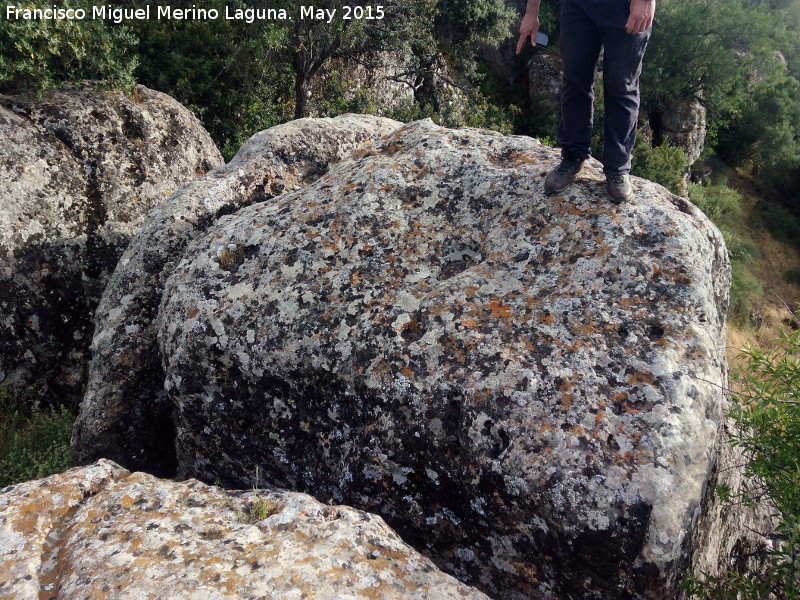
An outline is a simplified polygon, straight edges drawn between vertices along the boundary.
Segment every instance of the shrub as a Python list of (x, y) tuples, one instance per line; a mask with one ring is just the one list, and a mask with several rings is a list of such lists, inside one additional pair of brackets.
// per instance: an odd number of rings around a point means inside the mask
[(20, 482), (39, 478), (61, 472), (73, 466), (70, 441), (75, 415), (66, 407), (42, 410), (33, 409), (30, 414), (24, 414), (19, 410), (17, 401), (6, 390), (0, 390), (0, 488)]
[(762, 216), (763, 222), (773, 237), (781, 241), (800, 247), (800, 220), (788, 209), (782, 206), (773, 205), (768, 207), (763, 211)]
[(787, 282), (795, 284), (800, 284), (800, 267), (793, 267), (785, 272), (784, 277)]
[(108, 88), (132, 89), (134, 83), (133, 72), (137, 64), (134, 52), (137, 40), (128, 27), (114, 24), (107, 24), (103, 19), (91, 19), (92, 4), (87, 0), (70, 0), (53, 4), (60, 8), (85, 9), (88, 17), (84, 20), (22, 20), (6, 19), (0, 20), (0, 89), (24, 89), (28, 91), (39, 92), (65, 82), (75, 82), (85, 79), (102, 80)]
[(650, 148), (643, 144), (637, 144), (634, 150), (631, 173), (662, 185), (675, 194), (682, 195), (684, 186), (683, 181), (683, 175), (686, 171), (688, 166), (688, 157), (683, 149), (673, 145), (666, 139), (662, 145)]
[(715, 224), (720, 225), (721, 218), (725, 215), (737, 215), (742, 213), (742, 196), (735, 190), (725, 185), (704, 185), (688, 183), (688, 193), (690, 200), (712, 220)]
[(774, 348), (764, 351), (746, 348), (742, 353), (743, 366), (736, 377), (742, 382), (743, 392), (734, 395), (734, 403), (730, 414), (736, 427), (732, 443), (741, 448), (746, 459), (745, 473), (751, 483), (738, 495), (728, 500), (750, 503), (764, 503), (773, 510), (777, 524), (775, 531), (762, 533), (773, 542), (765, 557), (763, 569), (758, 572), (731, 571), (722, 577), (690, 576), (683, 586), (691, 597), (740, 600), (795, 599), (800, 598), (800, 442), (800, 330), (788, 333), (782, 330)]

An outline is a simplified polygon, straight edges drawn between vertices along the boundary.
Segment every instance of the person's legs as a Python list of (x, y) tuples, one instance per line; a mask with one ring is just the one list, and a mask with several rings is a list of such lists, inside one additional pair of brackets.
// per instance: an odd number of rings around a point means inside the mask
[(593, 82), (601, 45), (600, 31), (587, 13), (585, 7), (587, 0), (562, 0), (560, 41), (563, 77), (563, 86), (561, 100), (562, 116), (558, 131), (557, 139), (562, 149), (562, 157), (566, 159), (584, 159), (590, 157), (590, 152), (593, 118)]
[(651, 30), (636, 34), (629, 34), (625, 31), (623, 23), (622, 27), (603, 27), (602, 32), (602, 39), (604, 47), (603, 70), (605, 111), (603, 164), (606, 175), (628, 174), (631, 166), (631, 152), (635, 141), (640, 99), (639, 82), (643, 58), (650, 35)]

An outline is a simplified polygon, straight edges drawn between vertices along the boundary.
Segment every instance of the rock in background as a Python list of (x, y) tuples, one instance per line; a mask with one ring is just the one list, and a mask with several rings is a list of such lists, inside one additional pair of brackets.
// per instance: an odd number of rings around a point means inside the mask
[(705, 140), (707, 127), (706, 118), (707, 110), (696, 98), (691, 101), (683, 103), (674, 103), (663, 108), (656, 119), (658, 126), (658, 134), (662, 140), (666, 138), (675, 146), (682, 148), (686, 152), (689, 168), (700, 157), (705, 147)]
[(240, 150), (231, 162), (211, 171), (202, 179), (177, 191), (163, 204), (156, 209), (128, 247), (106, 289), (97, 312), (97, 323), (89, 372), (87, 390), (73, 434), (73, 449), (79, 463), (86, 464), (102, 457), (111, 458), (127, 467), (162, 474), (175, 472), (174, 428), (164, 389), (164, 374), (156, 345), (155, 316), (162, 298), (163, 286), (191, 240), (201, 234), (219, 219), (245, 206), (266, 202), (282, 193), (301, 188), (316, 180), (355, 150), (400, 127), (399, 121), (363, 115), (345, 115), (331, 119), (302, 119), (274, 127), (255, 135)]
[(127, 597), (250, 599), (266, 598), (369, 599), (489, 600), (485, 596), (437, 570), (432, 563), (400, 540), (381, 518), (344, 506), (325, 506), (307, 495), (276, 490), (254, 490), (250, 492), (229, 492), (194, 481), (178, 483), (128, 471), (107, 460), (44, 479), (13, 486), (0, 492), (0, 596), (21, 600), (56, 597), (62, 600), (113, 597), (121, 592)]
[(258, 468), (271, 483), (379, 513), (411, 543), (429, 554), (440, 567), (497, 598), (674, 598), (682, 570), (689, 563), (691, 536), (714, 464), (726, 376), (724, 325), (730, 274), (725, 246), (717, 229), (692, 205), (650, 182), (635, 180), (636, 198), (616, 208), (607, 201), (598, 163), (593, 162), (563, 196), (544, 196), (543, 177), (558, 161), (558, 152), (529, 139), (477, 130), (446, 130), (426, 121), (411, 124), (336, 165), (314, 184), (229, 214), (192, 241), (168, 279), (158, 318), (159, 348), (176, 427), (180, 473), (247, 486)]
[(221, 163), (221, 157), (208, 134), (188, 110), (164, 94), (139, 86), (131, 98), (118, 93), (102, 93), (85, 86), (50, 91), (42, 98), (0, 95), (0, 385), (49, 392), (63, 400), (81, 394), (92, 331), (92, 317), (104, 286), (126, 244), (150, 210), (181, 184), (192, 180)]

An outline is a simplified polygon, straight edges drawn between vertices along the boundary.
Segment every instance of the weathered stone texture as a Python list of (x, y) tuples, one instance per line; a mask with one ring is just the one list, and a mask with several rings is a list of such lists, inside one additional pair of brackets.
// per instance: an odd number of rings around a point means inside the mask
[(686, 152), (690, 167), (703, 153), (706, 133), (706, 108), (696, 99), (688, 103), (676, 104), (669, 105), (660, 112), (659, 135), (669, 140), (672, 144), (681, 148)]
[(174, 436), (170, 413), (163, 389), (164, 375), (156, 346), (155, 317), (161, 299), (164, 282), (180, 259), (187, 244), (221, 217), (245, 206), (264, 202), (282, 193), (300, 188), (316, 180), (330, 168), (356, 149), (396, 129), (401, 123), (389, 119), (359, 115), (345, 115), (332, 119), (304, 119), (277, 126), (253, 136), (240, 150), (231, 162), (211, 171), (202, 179), (177, 191), (164, 203), (154, 210), (123, 256), (103, 295), (96, 317), (96, 327), (86, 393), (74, 431), (73, 446), (78, 462), (85, 464), (101, 457), (112, 458), (127, 467), (161, 473), (174, 472)]
[(558, 161), (557, 152), (530, 139), (468, 129), (451, 131), (424, 121), (409, 125), (337, 165), (312, 185), (228, 214), (191, 243), (168, 280), (158, 318), (159, 348), (175, 422), (181, 474), (247, 484), (258, 467), (269, 482), (382, 514), (412, 545), (429, 553), (440, 567), (497, 598), (673, 598), (682, 568), (688, 564), (691, 532), (713, 464), (725, 380), (724, 323), (730, 274), (725, 247), (718, 230), (693, 206), (657, 185), (635, 178), (635, 199), (618, 207), (607, 202), (598, 163), (592, 162), (564, 195), (546, 197), (542, 177)]
[(0, 493), (0, 596), (20, 600), (50, 598), (62, 600), (93, 598), (293, 599), (308, 598), (339, 600), (373, 599), (488, 600), (485, 596), (437, 570), (431, 562), (403, 543), (381, 518), (344, 506), (325, 506), (307, 495), (276, 490), (229, 492), (192, 480), (179, 483), (125, 470), (110, 461), (103, 461), (48, 478), (7, 488)]
[[(715, 577), (725, 577), (729, 571), (750, 572), (763, 572), (767, 553), (771, 550), (773, 541), (769, 539), (769, 533), (774, 531), (778, 524), (775, 518), (775, 511), (767, 504), (748, 505), (740, 502), (723, 500), (713, 489), (712, 485), (727, 486), (734, 498), (745, 491), (747, 483), (751, 490), (754, 482), (746, 480), (743, 467), (747, 461), (740, 448), (731, 445), (731, 422), (726, 422), (722, 430), (715, 470), (704, 504), (703, 509), (693, 533), (692, 547), (697, 550), (692, 556), (692, 568), (697, 576), (708, 575)], [(682, 594), (680, 599), (685, 600), (686, 596)]]
[(166, 95), (138, 86), (134, 97), (92, 91), (87, 87), (72, 87), (46, 93), (43, 98), (0, 95), (0, 383), (51, 390), (61, 396), (80, 393), (92, 330), (92, 315), (106, 281), (124, 247), (151, 207), (165, 199), (178, 185), (195, 178), (221, 163), (221, 157), (206, 131), (188, 110)]

